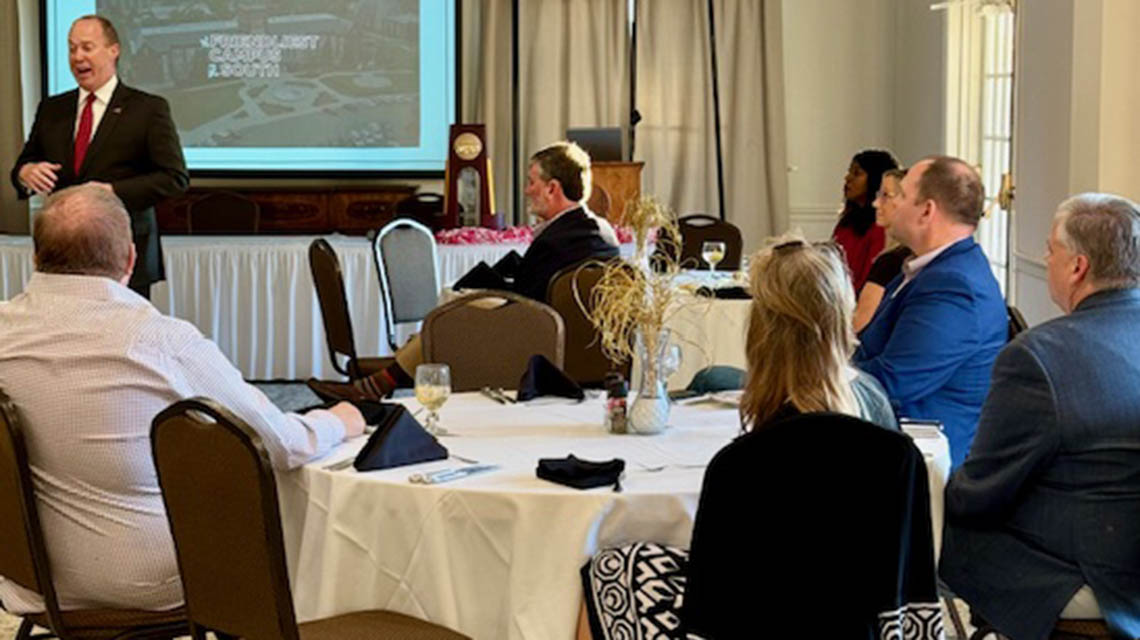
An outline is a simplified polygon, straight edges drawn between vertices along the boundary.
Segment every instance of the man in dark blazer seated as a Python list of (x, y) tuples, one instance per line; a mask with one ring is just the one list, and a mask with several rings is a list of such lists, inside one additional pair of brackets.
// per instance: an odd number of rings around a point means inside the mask
[(979, 175), (967, 163), (951, 157), (931, 157), (915, 163), (901, 182), (891, 234), (916, 254), (903, 265), (903, 272), (888, 284), (884, 297), (868, 326), (859, 334), (860, 343), (853, 364), (876, 378), (883, 386), (900, 417), (941, 421), (950, 445), (952, 468), (961, 464), (972, 441), (981, 407), (989, 388), (992, 364), (1008, 337), (1007, 309), (986, 257), (972, 237), (982, 213), (983, 189)]
[(525, 193), (529, 211), (541, 220), (534, 233), (534, 238), (520, 262), (512, 288), (516, 293), (545, 302), (548, 285), (553, 276), (563, 268), (591, 258), (606, 259), (619, 256), (616, 232), (607, 221), (591, 213), (582, 203), (588, 198), (591, 180), (590, 157), (577, 144), (559, 141), (536, 152), (530, 159)]
[[(563, 268), (591, 258), (606, 260), (619, 256), (619, 244), (615, 231), (608, 221), (593, 214), (583, 204), (589, 195), (591, 177), (590, 156), (575, 143), (557, 142), (542, 149), (531, 156), (525, 193), (529, 211), (540, 219), (532, 243), (521, 258), (510, 291), (544, 302), (550, 279)], [(307, 385), (325, 400), (380, 400), (394, 388), (411, 386), (416, 366), (422, 362), (421, 344), (417, 334), (396, 352), (397, 363), (370, 376), (348, 383), (329, 382), (310, 379)]]
[(118, 35), (110, 21), (100, 16), (88, 15), (75, 20), (68, 35), (69, 64), (79, 88), (41, 101), (31, 132), (10, 176), (21, 198), (36, 193), (43, 195), (77, 184), (92, 183), (114, 192), (124, 203), (131, 217), (133, 240), (139, 257), (129, 287), (147, 298), (151, 284), (165, 278), (154, 205), (160, 201), (185, 191), (190, 180), (168, 104), (164, 99), (123, 85), (117, 77), (116, 66), (120, 51)]
[(1058, 618), (1105, 618), (1115, 637), (1140, 638), (1140, 306), (1140, 207), (1120, 197), (1083, 193), (1060, 204), (1048, 242), (1047, 268), (1050, 297), (1067, 314), (1019, 334), (1000, 354), (993, 371), (993, 385), (982, 412), (976, 439), (964, 464), (952, 475), (945, 494), (946, 520), (939, 572), (948, 586), (1001, 633), (1016, 640), (1047, 639)]

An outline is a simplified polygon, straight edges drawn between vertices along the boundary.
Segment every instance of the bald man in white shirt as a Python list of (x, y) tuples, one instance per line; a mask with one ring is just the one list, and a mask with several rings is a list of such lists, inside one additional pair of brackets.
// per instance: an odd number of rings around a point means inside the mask
[[(193, 396), (211, 396), (251, 425), (260, 434), (275, 469), (292, 469), (325, 454), (341, 441), (361, 434), (365, 423), (359, 411), (347, 402), (301, 415), (281, 412), (265, 395), (248, 383), (212, 342), (187, 322), (160, 314), (148, 301), (127, 287), (136, 256), (127, 211), (115, 194), (92, 184), (56, 192), (34, 221), (36, 270), (23, 293), (0, 306), (0, 386), (11, 398), (22, 416), (41, 522), (62, 609), (122, 608), (164, 611), (184, 603), (177, 565), (151, 454), (149, 431), (154, 416), (173, 402)], [(0, 601), (13, 614), (42, 612), (42, 598), (0, 577)]]

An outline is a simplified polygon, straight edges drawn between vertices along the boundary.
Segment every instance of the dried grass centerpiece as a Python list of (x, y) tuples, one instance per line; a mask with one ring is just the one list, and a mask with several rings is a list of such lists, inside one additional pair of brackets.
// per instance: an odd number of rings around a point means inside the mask
[[(669, 317), (680, 309), (677, 298), (682, 294), (673, 282), (682, 269), (678, 260), (680, 235), (675, 214), (653, 197), (642, 197), (627, 208), (623, 219), (633, 232), (635, 240), (635, 254), (631, 262), (616, 260), (601, 264), (602, 274), (592, 289), (589, 304), (585, 304), (575, 282), (575, 296), (579, 305), (597, 330), (603, 352), (612, 362), (621, 363), (636, 357), (640, 365), (641, 383), (629, 417), (630, 430), (640, 433), (659, 433), (667, 423), (669, 403), (664, 381), (679, 365), (680, 349), (670, 342), (670, 332), (666, 327)], [(655, 236), (655, 251), (650, 255), (651, 241)]]

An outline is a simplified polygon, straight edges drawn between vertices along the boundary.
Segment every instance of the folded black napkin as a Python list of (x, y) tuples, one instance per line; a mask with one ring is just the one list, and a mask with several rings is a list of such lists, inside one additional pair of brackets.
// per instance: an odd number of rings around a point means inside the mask
[(354, 467), (359, 471), (377, 470), (448, 458), (448, 451), (432, 435), (428, 433), (403, 405), (397, 404), (372, 403), (355, 403), (359, 408), (361, 404), (377, 405), (368, 409), (380, 413), (365, 414), (366, 420), (370, 417), (374, 418), (377, 428), (354, 460)]
[(734, 286), (718, 288), (711, 288), (706, 286), (702, 286), (697, 289), (698, 295), (720, 299), (751, 299), (751, 295), (748, 290), (741, 286)]
[(492, 269), (505, 279), (515, 279), (522, 261), (520, 254), (516, 250), (512, 250), (496, 262)]
[(481, 261), (452, 285), (454, 290), (467, 289), (486, 289), (509, 290), (510, 286), (504, 276), (497, 272), (484, 261)]
[(616, 490), (620, 490), (619, 481), (625, 467), (625, 461), (619, 458), (602, 462), (582, 460), (572, 454), (564, 458), (544, 458), (539, 460), (536, 472), (538, 477), (549, 481), (579, 489), (586, 489), (613, 484)]
[(518, 401), (526, 401), (541, 396), (553, 395), (575, 399), (580, 401), (585, 399), (585, 394), (582, 388), (555, 365), (548, 360), (545, 356), (536, 354), (529, 359), (527, 368), (522, 377), (519, 384), (517, 397)]

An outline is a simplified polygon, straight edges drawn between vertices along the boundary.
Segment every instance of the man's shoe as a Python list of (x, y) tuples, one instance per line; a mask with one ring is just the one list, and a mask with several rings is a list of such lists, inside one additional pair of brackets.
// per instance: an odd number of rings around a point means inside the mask
[(310, 378), (306, 384), (313, 392), (323, 400), (327, 402), (377, 400), (351, 383), (343, 383), (317, 380), (316, 378)]

